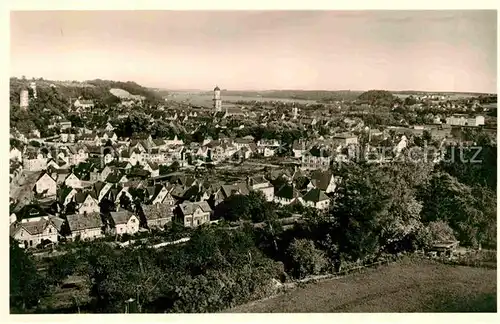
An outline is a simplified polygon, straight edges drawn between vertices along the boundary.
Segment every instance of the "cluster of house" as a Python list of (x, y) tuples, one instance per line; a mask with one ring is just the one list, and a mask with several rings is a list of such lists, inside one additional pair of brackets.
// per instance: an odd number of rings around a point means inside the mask
[[(22, 247), (35, 247), (45, 242), (57, 242), (63, 237), (70, 239), (93, 239), (108, 235), (134, 234), (142, 228), (162, 228), (176, 216), (185, 226), (194, 227), (209, 222), (217, 205), (233, 194), (248, 194), (253, 190), (262, 192), (266, 200), (282, 205), (299, 204), (323, 210), (328, 208), (330, 201), (328, 194), (334, 191), (334, 177), (326, 171), (331, 162), (313, 161), (315, 155), (311, 143), (304, 145), (304, 151), (295, 158), (302, 159), (304, 170), (319, 170), (307, 176), (300, 186), (295, 183), (302, 171), (297, 169), (296, 174), (290, 175), (285, 172), (281, 175), (255, 176), (235, 183), (222, 183), (213, 179), (198, 179), (191, 176), (179, 175), (160, 176), (159, 165), (170, 165), (176, 160), (181, 167), (187, 165), (187, 156), (191, 157), (191, 165), (209, 160), (216, 164), (235, 157), (248, 158), (255, 154), (271, 157), (280, 150), (281, 144), (277, 139), (263, 139), (256, 142), (252, 136), (237, 138), (222, 137), (217, 140), (206, 139), (203, 143), (186, 144), (175, 136), (169, 139), (153, 139), (152, 137), (122, 140), (117, 137), (110, 123), (101, 131), (97, 132), (76, 134), (73, 140), (63, 140), (61, 136), (37, 140), (41, 145), (35, 148), (26, 137), (12, 136), (23, 144), (19, 147), (10, 147), (10, 168), (11, 236), (21, 242)], [(357, 143), (357, 137), (341, 136), (336, 140), (339, 145)], [(58, 125), (71, 129), (71, 123), (61, 120)], [(103, 213), (103, 206), (107, 204), (114, 207)], [(138, 199), (142, 202), (138, 208), (135, 203)], [(314, 157), (304, 161), (308, 155)]]
[[(186, 144), (176, 136), (162, 139), (149, 137), (145, 138), (119, 139), (112, 126), (109, 122), (101, 131), (80, 130), (77, 134), (61, 134), (52, 138), (38, 139), (42, 147), (33, 147), (25, 136), (14, 135), (24, 145), (10, 148), (10, 161), (11, 235), (19, 241), (23, 247), (35, 247), (44, 242), (56, 242), (63, 237), (70, 239), (93, 239), (108, 235), (134, 234), (144, 228), (162, 228), (176, 217), (186, 226), (193, 227), (209, 222), (217, 205), (233, 194), (247, 195), (252, 191), (261, 191), (266, 200), (283, 206), (297, 204), (323, 210), (328, 209), (331, 201), (329, 196), (334, 192), (337, 179), (328, 171), (332, 162), (351, 157), (353, 149), (359, 146), (358, 136), (348, 133), (315, 136), (294, 142), (292, 146), (292, 156), (300, 167), (290, 174), (285, 168), (263, 175), (256, 175), (234, 182), (222, 182), (217, 179), (179, 174), (160, 175), (160, 166), (178, 162), (179, 166), (200, 165), (209, 162), (215, 164), (222, 163), (234, 158), (247, 159), (255, 155), (272, 157), (284, 148), (278, 139), (262, 139), (257, 141), (251, 136), (239, 138), (220, 136), (218, 140), (206, 139), (201, 143)], [(408, 128), (388, 128), (384, 131), (370, 130), (370, 136), (386, 137), (393, 131), (399, 139), (394, 148), (399, 152), (408, 145), (407, 134), (422, 136), (425, 127), (416, 127)], [(451, 128), (440, 125), (428, 129), (433, 137), (448, 137), (451, 133)], [(365, 128), (362, 123), (346, 118), (345, 122), (351, 131)], [(71, 123), (65, 120), (57, 122), (60, 129), (71, 129)], [(305, 121), (311, 125), (323, 121), (318, 116)], [(106, 203), (112, 206), (115, 211), (103, 212), (103, 207)], [(196, 112), (185, 115), (183, 121), (195, 116)], [(217, 124), (225, 128), (223, 119)], [(77, 105), (84, 109), (85, 101)]]
[[(266, 200), (280, 205), (299, 204), (322, 210), (328, 209), (330, 202), (329, 194), (334, 191), (336, 180), (330, 172), (317, 170), (309, 174), (297, 168), (293, 175), (283, 169), (266, 175), (250, 177), (238, 182), (226, 183), (214, 180), (202, 179), (179, 172), (164, 176), (151, 178), (144, 180), (129, 181), (126, 175), (112, 179), (109, 175), (104, 181), (98, 180), (82, 181), (72, 172), (67, 173), (55, 172), (51, 174), (46, 171), (24, 173), (15, 186), (11, 186), (11, 199), (10, 232), (12, 237), (20, 242), (20, 246), (30, 248), (46, 243), (56, 243), (63, 237), (71, 240), (78, 239), (91, 240), (108, 235), (134, 234), (142, 229), (162, 228), (176, 218), (187, 227), (196, 227), (211, 221), (214, 210), (219, 204), (232, 195), (247, 195), (252, 191), (261, 191)], [(115, 207), (103, 212), (105, 204)], [(137, 198), (141, 201), (138, 205)]]

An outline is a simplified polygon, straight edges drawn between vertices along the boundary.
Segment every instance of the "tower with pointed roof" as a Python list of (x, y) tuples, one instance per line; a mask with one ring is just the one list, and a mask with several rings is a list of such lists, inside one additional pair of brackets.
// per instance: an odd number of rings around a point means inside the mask
[(218, 112), (222, 111), (222, 107), (221, 92), (219, 87), (217, 85), (214, 89), (213, 103), (214, 109), (217, 113)]

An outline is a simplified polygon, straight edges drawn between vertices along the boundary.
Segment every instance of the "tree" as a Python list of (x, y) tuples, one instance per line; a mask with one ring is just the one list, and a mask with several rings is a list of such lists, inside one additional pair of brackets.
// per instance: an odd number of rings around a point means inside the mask
[(119, 199), (120, 206), (123, 208), (128, 210), (131, 207), (132, 203), (130, 200), (130, 198), (124, 193), (123, 192)]
[(54, 284), (59, 284), (70, 275), (72, 275), (77, 269), (78, 264), (79, 266), (79, 261), (77, 255), (74, 253), (69, 253), (63, 256), (52, 258), (50, 261), (47, 272), (48, 273), (48, 277), (52, 282)]
[(214, 213), (214, 217), (217, 219), (223, 219), (227, 221), (249, 220), (251, 218), (250, 209), (247, 196), (238, 194), (234, 194), (225, 199), (224, 201), (216, 206)]
[(439, 220), (441, 221), (436, 221), (430, 222), (427, 226), (430, 235), (430, 239), (433, 241), (453, 241), (456, 239), (453, 231), (450, 227), (446, 222)]
[(267, 201), (263, 193), (259, 191), (251, 191), (247, 197), (247, 201), (249, 208), (250, 215), (253, 222), (259, 222), (275, 220), (277, 217), (275, 210), (271, 203)]
[(295, 277), (299, 278), (303, 278), (309, 275), (316, 275), (320, 273), (327, 264), (325, 256), (323, 252), (315, 247), (313, 241), (305, 239), (295, 239), (290, 245), (287, 251), (287, 253), (290, 259), (290, 266)]
[(337, 193), (336, 202), (332, 210), (332, 214), (338, 219), (338, 233), (336, 233), (339, 240), (339, 251), (346, 257), (354, 260), (361, 259), (369, 255), (378, 253), (379, 249), (379, 235), (378, 230), (379, 226), (378, 219), (385, 217), (388, 212), (389, 191), (382, 190), (380, 183), (383, 179), (379, 172), (374, 168), (370, 168), (365, 165), (352, 165), (342, 170), (342, 179), (336, 189)]
[(430, 144), (432, 141), (432, 137), (431, 133), (427, 130), (424, 130), (422, 136), (423, 141), (427, 143), (428, 144)]
[(11, 312), (24, 312), (29, 309), (36, 307), (38, 304), (40, 299), (48, 293), (48, 285), (42, 276), (38, 273), (32, 257), (27, 254), (19, 247), (18, 243), (12, 239), (10, 241), (10, 306)]
[(423, 206), (422, 213), (422, 219), (425, 223), (429, 223), (433, 221), (442, 221), (448, 224), (453, 230), (458, 240), (465, 246), (476, 246), (481, 243), (494, 242), (495, 238), (496, 216), (496, 206), (495, 199), (496, 193), (483, 186), (477, 186), (471, 187), (458, 181), (458, 179), (442, 172), (438, 172), (432, 176), (427, 185), (423, 187), (419, 194), (422, 200), (426, 202)]

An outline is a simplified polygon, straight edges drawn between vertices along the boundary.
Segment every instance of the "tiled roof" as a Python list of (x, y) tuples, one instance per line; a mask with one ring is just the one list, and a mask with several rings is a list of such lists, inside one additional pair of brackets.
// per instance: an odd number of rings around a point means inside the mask
[(307, 201), (311, 201), (316, 203), (320, 201), (328, 200), (329, 199), (323, 191), (319, 189), (315, 188), (307, 192), (303, 197), (304, 200)]
[(183, 215), (191, 215), (195, 212), (197, 208), (201, 208), (203, 212), (211, 212), (212, 210), (209, 205), (206, 201), (201, 201), (203, 202), (185, 202), (179, 205), (180, 210), (182, 211)]
[(69, 227), (71, 231), (75, 231), (87, 229), (91, 229), (100, 228), (102, 225), (102, 221), (99, 213), (90, 213), (88, 214), (81, 214), (67, 215), (67, 219)]
[(276, 196), (282, 198), (290, 199), (297, 198), (301, 196), (300, 194), (293, 186), (288, 184), (284, 184), (277, 192), (275, 195)]
[(152, 220), (170, 218), (174, 215), (173, 214), (172, 210), (169, 205), (163, 204), (157, 204), (155, 205), (148, 205), (142, 206), (142, 208), (144, 215), (147, 220)]
[(126, 210), (122, 211), (114, 212), (112, 212), (110, 214), (113, 221), (115, 225), (120, 224), (126, 224), (129, 220), (130, 218), (133, 214), (130, 212)]
[(327, 189), (330, 182), (332, 176), (332, 172), (326, 171), (317, 170), (312, 172), (311, 176), (311, 180), (315, 187), (319, 189), (324, 191)]

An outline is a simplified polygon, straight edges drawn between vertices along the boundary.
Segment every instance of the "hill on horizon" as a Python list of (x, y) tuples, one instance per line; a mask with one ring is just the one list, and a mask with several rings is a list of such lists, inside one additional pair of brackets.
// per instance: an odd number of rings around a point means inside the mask
[(143, 96), (147, 101), (154, 102), (159, 102), (163, 100), (161, 95), (157, 92), (151, 90), (134, 82), (130, 81), (125, 82), (99, 79), (83, 81), (72, 81), (46, 80), (42, 78), (36, 79), (20, 79), (14, 77), (10, 79), (10, 87), (11, 101), (18, 102), (20, 89), (24, 86), (28, 86), (32, 82), (36, 82), (37, 90), (50, 89), (53, 85), (55, 90), (66, 100), (72, 100), (80, 97), (99, 101), (104, 103), (111, 104), (119, 102), (119, 98), (110, 92), (111, 89), (120, 89), (122, 94), (128, 93), (131, 96)]

